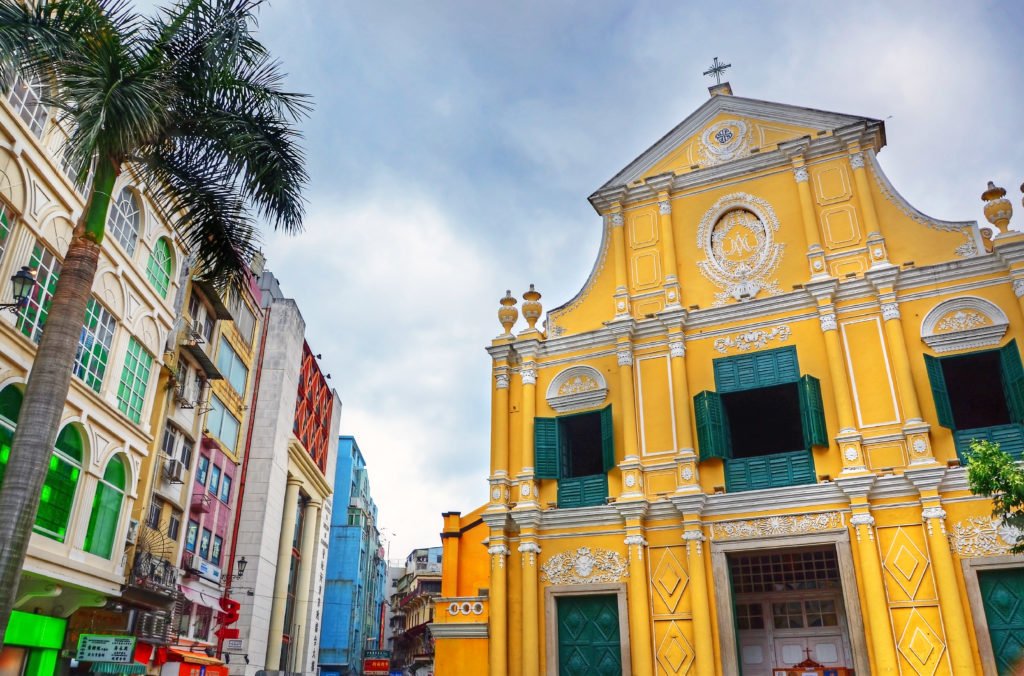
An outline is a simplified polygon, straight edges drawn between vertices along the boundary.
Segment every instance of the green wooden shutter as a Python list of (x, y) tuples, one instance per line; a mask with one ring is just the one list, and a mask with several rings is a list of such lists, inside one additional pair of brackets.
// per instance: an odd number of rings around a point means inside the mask
[(614, 437), (612, 411), (612, 407), (609, 405), (600, 411), (600, 418), (603, 470), (607, 472), (616, 466), (615, 458)]
[(716, 386), (716, 390), (721, 393), (765, 387), (798, 381), (800, 377), (796, 348), (790, 346), (756, 353), (715, 359), (713, 365)]
[(605, 504), (608, 494), (608, 481), (607, 474), (601, 474), (599, 475), (593, 475), (581, 478), (582, 495), (581, 506), (601, 505)]
[(698, 435), (699, 454), (702, 460), (713, 457), (728, 458), (731, 454), (731, 447), (729, 430), (725, 411), (719, 394), (711, 391), (705, 391), (698, 394), (694, 397), (695, 418)]
[(1008, 408), (1013, 422), (1024, 422), (1024, 369), (1021, 362), (1020, 355), (1014, 339), (999, 350), (1002, 374), (1003, 386)]
[(821, 393), (820, 381), (816, 377), (805, 375), (800, 379), (799, 388), (799, 397), (804, 444), (804, 448), (808, 450), (816, 446), (828, 447), (829, 442)]
[(941, 359), (927, 355), (924, 358), (940, 425), (952, 430), (956, 429), (955, 423), (943, 372)]
[(536, 417), (534, 423), (534, 466), (536, 478), (545, 479), (559, 479), (559, 463), (558, 422), (556, 418), (546, 418)]

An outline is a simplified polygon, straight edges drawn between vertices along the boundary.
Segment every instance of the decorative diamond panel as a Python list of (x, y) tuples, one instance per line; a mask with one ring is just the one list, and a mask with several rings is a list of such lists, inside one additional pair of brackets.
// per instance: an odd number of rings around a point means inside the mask
[(656, 635), (661, 634), (657, 649), (658, 675), (678, 676), (688, 673), (694, 659), (694, 653), (692, 645), (683, 632), (680, 623), (673, 621), (668, 623), (657, 623), (656, 628)]
[(932, 676), (943, 661), (945, 646), (940, 637), (921, 613), (915, 608), (910, 611), (897, 645), (898, 650), (905, 661), (903, 663), (911, 668), (915, 674), (922, 676)]
[[(929, 559), (904, 527), (897, 527), (894, 533), (889, 529), (892, 537), (885, 554), (883, 565), (888, 574), (886, 578), (889, 597), (891, 601), (915, 600), (929, 568)], [(893, 581), (906, 597), (903, 597), (892, 588)]]
[(688, 581), (688, 576), (676, 553), (682, 554), (682, 548), (660, 548), (653, 559), (655, 562), (651, 578), (653, 613), (655, 617), (675, 614), (681, 612), (681, 604)]
[(1018, 609), (1021, 604), (1021, 598), (1010, 587), (1000, 580), (995, 583), (988, 592), (984, 599), (986, 609), (994, 612), (1002, 622), (1009, 623), (1013, 621), (1016, 615)]

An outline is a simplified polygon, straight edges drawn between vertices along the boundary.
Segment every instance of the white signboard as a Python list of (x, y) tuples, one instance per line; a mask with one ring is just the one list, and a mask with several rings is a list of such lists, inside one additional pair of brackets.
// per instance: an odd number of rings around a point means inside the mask
[(122, 663), (129, 663), (133, 661), (136, 638), (129, 636), (115, 636), (82, 634), (79, 638), (76, 659), (80, 661)]

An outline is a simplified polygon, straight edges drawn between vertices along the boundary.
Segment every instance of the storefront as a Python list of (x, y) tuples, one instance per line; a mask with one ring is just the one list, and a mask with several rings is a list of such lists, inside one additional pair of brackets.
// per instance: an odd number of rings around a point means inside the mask
[(22, 676), (49, 676), (54, 673), (63, 643), (67, 623), (64, 619), (41, 615), (27, 613), (15, 610), (11, 615), (4, 638), (4, 646), (0, 654), (0, 673)]

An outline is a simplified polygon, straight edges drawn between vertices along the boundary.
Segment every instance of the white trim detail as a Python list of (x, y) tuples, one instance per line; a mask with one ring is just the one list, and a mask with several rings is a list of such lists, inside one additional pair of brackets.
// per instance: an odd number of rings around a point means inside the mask
[(874, 516), (865, 513), (863, 514), (855, 514), (850, 519), (850, 524), (855, 527), (864, 525), (865, 526), (873, 526), (875, 522)]
[(565, 369), (555, 376), (548, 387), (546, 394), (546, 399), (551, 408), (560, 413), (595, 407), (604, 402), (607, 396), (608, 388), (605, 378), (598, 370), (590, 366), (580, 365)]
[(536, 385), (537, 379), (537, 369), (533, 367), (524, 367), (521, 369), (520, 373), (523, 385)]
[(947, 515), (945, 511), (942, 507), (930, 507), (922, 509), (922, 516), (924, 520), (939, 519), (945, 519)]
[(930, 348), (939, 353), (998, 345), (1008, 329), (1009, 321), (1006, 315), (998, 306), (983, 298), (972, 296), (966, 296), (945, 301), (935, 306), (922, 320), (921, 338)]
[(574, 552), (568, 552), (556, 555), (540, 566), (541, 579), (552, 584), (587, 584), (617, 582), (627, 575), (626, 562), (619, 553), (599, 548), (581, 547)]

